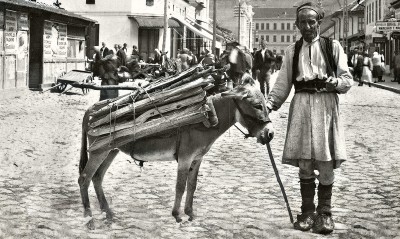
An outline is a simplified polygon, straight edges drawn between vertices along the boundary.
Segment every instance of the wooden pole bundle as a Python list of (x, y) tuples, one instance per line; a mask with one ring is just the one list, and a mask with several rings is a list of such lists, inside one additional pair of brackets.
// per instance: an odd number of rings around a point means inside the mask
[(100, 149), (109, 150), (150, 135), (164, 132), (169, 130), (187, 125), (199, 123), (207, 120), (207, 112), (208, 108), (204, 105), (201, 104), (190, 107), (190, 112), (185, 109), (181, 111), (171, 113), (163, 117), (146, 122), (142, 124), (132, 126), (128, 128), (117, 131), (109, 135), (98, 137), (90, 146), (88, 150), (90, 152)]
[(161, 79), (144, 88), (136, 88), (129, 94), (113, 99), (102, 101), (93, 105), (90, 110), (89, 128), (88, 135), (96, 138), (92, 145), (89, 147), (88, 151), (94, 151), (100, 149), (111, 149), (139, 139), (148, 136), (164, 132), (187, 125), (203, 122), (204, 125), (209, 126), (215, 125), (215, 120), (209, 121), (209, 117), (214, 118), (210, 105), (206, 101), (206, 90), (213, 86), (214, 79), (208, 75), (214, 70), (211, 68), (204, 70), (200, 67), (196, 66), (188, 69), (175, 76)]
[[(130, 113), (134, 111), (138, 111), (154, 107), (163, 104), (179, 100), (193, 95), (198, 93), (203, 90), (200, 86), (206, 86), (214, 80), (212, 79), (206, 79), (202, 78), (176, 88), (156, 93), (154, 93), (148, 97), (133, 104), (129, 104), (129, 106), (118, 109), (113, 112), (107, 114), (99, 119), (98, 118), (96, 112), (91, 115), (93, 117), (90, 121), (90, 127), (94, 127), (110, 122), (110, 119), (115, 119)], [(110, 112), (109, 106), (108, 108), (108, 112)]]

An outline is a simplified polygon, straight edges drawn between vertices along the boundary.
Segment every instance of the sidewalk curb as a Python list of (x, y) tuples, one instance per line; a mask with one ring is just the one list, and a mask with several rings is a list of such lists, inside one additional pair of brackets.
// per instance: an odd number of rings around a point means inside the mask
[[(390, 91), (395, 93), (400, 94), (400, 89), (394, 88), (389, 86), (378, 84), (380, 83), (371, 83), (371, 86), (375, 86), (374, 87)], [(368, 84), (368, 82), (364, 81), (364, 84)]]

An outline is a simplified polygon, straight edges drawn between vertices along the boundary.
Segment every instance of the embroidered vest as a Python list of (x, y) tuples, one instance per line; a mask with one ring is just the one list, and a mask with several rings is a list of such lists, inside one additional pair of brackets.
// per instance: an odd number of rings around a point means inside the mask
[[(331, 76), (336, 77), (337, 67), (333, 54), (333, 46), (332, 39), (320, 36), (319, 42), (320, 42), (321, 49), (324, 59), (326, 63), (328, 76)], [(299, 63), (299, 55), (303, 42), (303, 38), (299, 39), (301, 40), (296, 41), (295, 46), (293, 60), (293, 67), (292, 82), (296, 84), (296, 77), (298, 76), (299, 72), (298, 61)]]

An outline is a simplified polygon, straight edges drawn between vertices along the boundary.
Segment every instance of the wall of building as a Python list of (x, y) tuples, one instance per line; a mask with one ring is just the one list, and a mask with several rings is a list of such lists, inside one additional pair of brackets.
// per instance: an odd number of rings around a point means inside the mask
[[(260, 48), (261, 40), (266, 39), (268, 43), (268, 48), (278, 54), (283, 55), (287, 47), (292, 44), (296, 41), (299, 34), (297, 28), (294, 24), (295, 20), (294, 18), (285, 18), (273, 19), (266, 18), (262, 19), (254, 19), (255, 26), (256, 32), (255, 47)], [(284, 28), (282, 30), (282, 23), (284, 24)], [(269, 29), (267, 29), (267, 24), (269, 24)], [(274, 24), (276, 24), (276, 29), (274, 29)], [(256, 28), (258, 23), (258, 29)], [(287, 28), (289, 23), (289, 29)], [(263, 31), (262, 26), (264, 26)], [(275, 36), (275, 41), (273, 40)], [(281, 40), (283, 36), (283, 41)]]

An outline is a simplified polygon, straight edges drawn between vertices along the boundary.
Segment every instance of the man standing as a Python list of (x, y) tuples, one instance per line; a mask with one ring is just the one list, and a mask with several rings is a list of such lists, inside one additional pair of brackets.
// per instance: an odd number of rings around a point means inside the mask
[(126, 66), (126, 59), (127, 57), (125, 52), (119, 43), (117, 46), (116, 44), (116, 49), (115, 47), (117, 53), (116, 54), (117, 58), (118, 56), (118, 61), (119, 65), (117, 66)]
[(395, 51), (395, 56), (393, 56), (392, 63), (392, 67), (394, 75), (394, 80), (393, 78), (392, 82), (396, 82), (396, 81), (400, 84), (400, 53), (397, 49), (397, 51)]
[(266, 96), (268, 95), (270, 87), (269, 86), (269, 82), (271, 74), (271, 65), (275, 62), (275, 58), (273, 52), (267, 49), (267, 42), (266, 40), (262, 40), (261, 45), (261, 49), (255, 53), (253, 68), (252, 70), (253, 74), (253, 78), (256, 78), (257, 72), (258, 71), (259, 71), (258, 80), (260, 84), (260, 88), (262, 93)]
[[(331, 210), (332, 189), (334, 181), (334, 169), (338, 168), (347, 159), (346, 152), (343, 126), (340, 118), (338, 94), (347, 92), (353, 84), (353, 80), (347, 65), (347, 58), (339, 42), (325, 38), (319, 36), (319, 28), (324, 16), (323, 10), (314, 3), (309, 2), (298, 6), (296, 16), (296, 25), (300, 31), (302, 38), (294, 44), (290, 45), (286, 50), (285, 59), (274, 86), (269, 96), (267, 106), (271, 110), (277, 110), (285, 102), (294, 84), (295, 94), (290, 104), (286, 140), (282, 160), (284, 164), (289, 164), (299, 168), (300, 190), (302, 200), (301, 213), (294, 224), (294, 229), (306, 231), (312, 228), (314, 232), (323, 234), (332, 233), (334, 226)], [(315, 178), (319, 180), (318, 191), (318, 205), (316, 209), (314, 202), (316, 184)], [(314, 169), (319, 171), (318, 176), (314, 173)]]
[(101, 58), (103, 58), (109, 54), (109, 49), (107, 48), (105, 43), (103, 41), (102, 44), (102, 49), (101, 47), (100, 52)]

